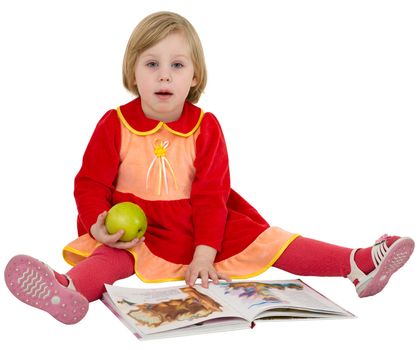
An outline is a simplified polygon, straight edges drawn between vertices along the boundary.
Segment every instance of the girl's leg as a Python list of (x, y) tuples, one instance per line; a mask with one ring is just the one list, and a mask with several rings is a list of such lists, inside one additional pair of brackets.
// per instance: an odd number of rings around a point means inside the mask
[[(349, 275), (351, 271), (350, 258), (353, 249), (339, 246), (307, 238), (301, 236), (294, 240), (275, 263), (273, 266), (297, 275), (308, 276), (338, 276), (345, 277)], [(372, 247), (358, 249), (355, 254), (355, 262), (362, 272), (367, 274), (374, 270), (375, 266), (371, 254)], [(400, 237), (392, 236), (387, 239), (386, 243), (389, 247)]]
[(128, 251), (109, 247), (101, 244), (93, 253), (93, 254), (78, 264), (69, 271), (67, 275), (71, 280), (76, 290), (86, 297), (89, 302), (99, 299), (105, 290), (104, 283), (113, 284), (115, 281), (129, 277), (134, 273), (134, 261), (133, 257)]
[(360, 297), (370, 296), (378, 293), (384, 288), (392, 274), (406, 263), (413, 251), (414, 247), (414, 241), (409, 238), (401, 238), (397, 236), (391, 236), (389, 237), (385, 235), (377, 241), (375, 245), (371, 247), (360, 249), (352, 249), (338, 246), (302, 237), (296, 238), (273, 265), (273, 266), (294, 274), (308, 276), (338, 276), (347, 277), (355, 284), (357, 292)]
[(349, 259), (352, 249), (329, 244), (300, 236), (293, 241), (274, 264), (273, 266), (296, 275), (307, 276), (347, 276), (350, 272)]

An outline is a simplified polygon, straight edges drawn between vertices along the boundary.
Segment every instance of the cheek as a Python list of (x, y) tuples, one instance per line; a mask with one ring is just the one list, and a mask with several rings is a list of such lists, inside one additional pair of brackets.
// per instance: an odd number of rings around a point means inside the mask
[(148, 77), (140, 72), (136, 72), (135, 77), (135, 85), (136, 85), (138, 90), (141, 94), (142, 91), (144, 93), (150, 90), (150, 85), (151, 85)]
[(134, 74), (134, 78), (137, 84), (141, 83), (143, 80), (147, 79), (147, 77), (148, 73), (144, 66), (138, 65), (135, 67)]
[(194, 77), (194, 72), (192, 71), (182, 77), (182, 85), (189, 91), (190, 88), (196, 85), (196, 80)]
[(137, 69), (136, 71), (135, 69), (134, 75), (135, 85), (139, 85), (140, 84), (142, 79), (141, 78), (145, 75), (141, 74), (141, 70)]

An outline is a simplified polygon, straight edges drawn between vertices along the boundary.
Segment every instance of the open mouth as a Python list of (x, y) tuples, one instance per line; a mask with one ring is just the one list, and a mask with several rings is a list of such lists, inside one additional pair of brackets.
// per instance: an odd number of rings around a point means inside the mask
[(156, 95), (161, 96), (170, 96), (174, 94), (169, 91), (159, 91), (155, 93)]

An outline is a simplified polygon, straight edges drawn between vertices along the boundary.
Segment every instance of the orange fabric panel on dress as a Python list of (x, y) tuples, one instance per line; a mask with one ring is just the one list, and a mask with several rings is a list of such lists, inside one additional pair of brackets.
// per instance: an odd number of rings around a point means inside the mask
[[(257, 239), (241, 252), (229, 258), (214, 264), (217, 271), (222, 272), (235, 279), (254, 277), (266, 271), (279, 257), (298, 235), (290, 233), (278, 227), (270, 227), (259, 235)], [(161, 282), (179, 280), (184, 279), (184, 275), (187, 265), (177, 264), (169, 262), (156, 256), (149, 250), (145, 244), (140, 244), (130, 251), (134, 256), (136, 263), (135, 270), (138, 277), (145, 282)]]
[(131, 193), (145, 200), (173, 200), (190, 198), (190, 193), (192, 184), (195, 174), (194, 162), (195, 158), (195, 141), (199, 134), (199, 129), (192, 135), (188, 137), (179, 137), (162, 127), (156, 132), (150, 135), (142, 136), (136, 135), (130, 132), (121, 122), (121, 162), (118, 175), (118, 180), (116, 186), (116, 190), (124, 193)]
[(285, 250), (299, 235), (288, 232), (278, 227), (270, 227), (259, 235), (248, 247), (241, 252), (231, 257), (214, 264), (217, 270), (226, 274), (232, 278), (248, 278), (256, 276), (264, 272), (275, 263), (275, 262)]
[[(254, 277), (266, 271), (280, 256), (298, 235), (290, 233), (277, 227), (270, 227), (257, 237), (257, 239), (241, 252), (229, 258), (214, 264), (217, 271), (222, 272), (235, 279)], [(171, 263), (153, 254), (148, 248), (145, 243), (142, 242), (133, 248), (128, 250), (134, 255), (135, 263), (135, 271), (137, 276), (145, 282), (150, 282), (155, 283), (179, 280), (183, 280), (187, 265)], [(85, 234), (72, 242), (64, 248), (63, 255), (66, 261), (71, 265), (75, 265), (93, 253), (94, 249), (101, 245), (88, 234)]]
[(102, 244), (93, 239), (88, 233), (85, 234), (80, 236), (68, 244), (63, 248), (63, 256), (65, 261), (71, 265), (74, 266), (85, 258), (91, 255), (96, 248)]
[(172, 263), (154, 255), (144, 243), (140, 243), (135, 247), (128, 250), (133, 254), (135, 261), (135, 274), (143, 281), (153, 283), (183, 280), (187, 265)]
[[(270, 227), (259, 235), (254, 242), (241, 252), (231, 257), (214, 264), (217, 271), (224, 273), (232, 278), (249, 278), (259, 275), (267, 270), (281, 255), (292, 241), (300, 235), (293, 234), (278, 227)], [(149, 250), (145, 244), (140, 244), (130, 251), (134, 255), (136, 263), (135, 270), (138, 277), (145, 282), (164, 282), (184, 279), (186, 265), (171, 263), (155, 255)]]

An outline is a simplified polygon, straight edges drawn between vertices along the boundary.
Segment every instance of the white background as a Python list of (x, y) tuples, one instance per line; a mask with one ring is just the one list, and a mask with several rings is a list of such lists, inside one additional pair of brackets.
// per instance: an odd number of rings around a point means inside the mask
[[(73, 179), (80, 166), (84, 150), (98, 119), (109, 109), (125, 103), (132, 98), (122, 87), (121, 68), (126, 42), (136, 24), (146, 15), (158, 10), (172, 10), (186, 16), (199, 32), (206, 54), (210, 82), (198, 105), (219, 117), (227, 140), (231, 162), (232, 186), (257, 208), (270, 223), (310, 237), (350, 247), (366, 247), (385, 232), (418, 238), (419, 186), (418, 150), (419, 84), (419, 11), (415, 1), (144, 1), (16, 1), (0, 3), (0, 86), (1, 218), (2, 238), (0, 260), (1, 270), (13, 255), (20, 253), (34, 255), (64, 273), (68, 268), (60, 253), (62, 246), (76, 236), (76, 210), (73, 198)], [(417, 253), (402, 270), (394, 276), (385, 290), (373, 298), (359, 299), (349, 281), (342, 278), (302, 278), (306, 282), (358, 316), (357, 320), (343, 321), (264, 323), (251, 330), (139, 343), (100, 302), (92, 303), (86, 319), (74, 326), (64, 326), (46, 314), (20, 303), (9, 293), (2, 280), (0, 286), (1, 314), (0, 347), (38, 349), (134, 349), (182, 349), (186, 346), (224, 346), (233, 340), (238, 348), (253, 348), (265, 343), (274, 348), (352, 349), (356, 347), (386, 349), (397, 347), (409, 349), (417, 340), (412, 320), (418, 311), (417, 290), (412, 289), (418, 274)], [(277, 270), (271, 270), (258, 278), (279, 279), (296, 277)], [(133, 277), (118, 284), (126, 286), (151, 287)]]

